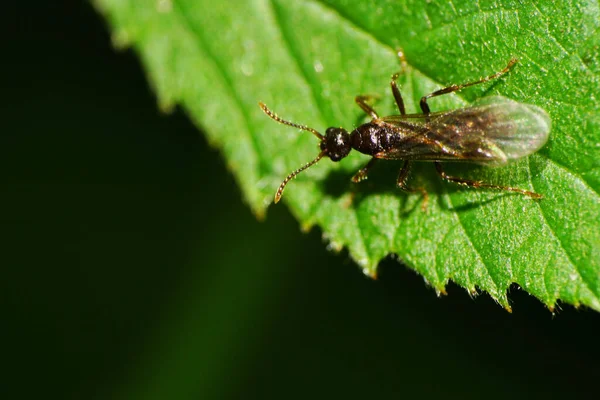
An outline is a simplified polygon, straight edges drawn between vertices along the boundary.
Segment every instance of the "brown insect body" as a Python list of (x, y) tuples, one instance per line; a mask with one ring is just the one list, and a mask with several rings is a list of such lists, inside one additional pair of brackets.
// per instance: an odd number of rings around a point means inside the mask
[(394, 115), (375, 119), (358, 127), (349, 134), (349, 143), (353, 149), (376, 158), (397, 160), (470, 162), (486, 165), (504, 165), (510, 160), (526, 156), (540, 149), (547, 142), (550, 121), (546, 113), (538, 107), (515, 102), (500, 96), (483, 98), (473, 106), (450, 111), (425, 114)]
[(423, 114), (406, 114), (401, 94), (396, 84), (397, 74), (392, 77), (391, 88), (401, 115), (380, 117), (368, 103), (370, 96), (356, 96), (356, 102), (372, 119), (349, 133), (345, 129), (333, 127), (327, 129), (324, 135), (311, 128), (281, 119), (263, 104), (259, 103), (264, 112), (271, 118), (283, 124), (309, 131), (319, 138), (321, 151), (316, 159), (288, 175), (276, 192), (274, 202), (278, 202), (287, 183), (299, 173), (313, 165), (326, 155), (335, 163), (347, 156), (353, 149), (374, 158), (353, 177), (354, 183), (366, 179), (369, 168), (379, 159), (403, 160), (404, 164), (398, 175), (397, 186), (405, 191), (421, 193), (425, 199), (422, 207), (426, 207), (428, 195), (423, 188), (411, 188), (406, 185), (410, 161), (433, 161), (437, 171), (442, 178), (465, 186), (499, 189), (520, 193), (535, 198), (542, 198), (539, 194), (521, 189), (488, 184), (447, 175), (439, 161), (467, 162), (489, 165), (503, 165), (512, 160), (524, 157), (540, 149), (547, 141), (551, 123), (545, 111), (535, 106), (516, 102), (500, 96), (494, 96), (481, 99), (469, 107), (442, 112), (430, 113), (427, 99), (491, 80), (507, 72), (517, 62), (514, 58), (504, 70), (477, 81), (460, 85), (454, 85), (441, 89), (423, 97), (420, 103)]

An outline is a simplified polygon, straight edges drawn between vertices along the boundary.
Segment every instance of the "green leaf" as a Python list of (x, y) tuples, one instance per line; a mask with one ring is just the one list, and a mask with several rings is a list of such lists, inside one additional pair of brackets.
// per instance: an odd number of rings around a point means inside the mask
[(482, 96), (496, 94), (541, 107), (549, 113), (553, 124), (549, 142), (540, 152), (506, 167), (496, 169), (449, 164), (449, 173), (497, 184), (515, 186), (544, 194), (541, 201), (495, 191), (466, 189), (440, 180), (429, 163), (418, 164), (411, 174), (412, 186), (423, 185), (431, 193), (428, 212), (421, 212), (419, 195), (408, 195), (394, 188), (399, 162), (382, 162), (371, 172), (369, 180), (354, 186), (348, 180), (369, 158), (357, 153), (338, 163), (323, 161), (290, 183), (283, 198), (305, 230), (318, 224), (334, 250), (347, 247), (352, 258), (371, 276), (382, 258), (394, 253), (441, 293), (450, 279), (474, 294), (483, 289), (509, 310), (507, 291), (513, 281), (553, 309), (557, 300), (600, 309), (600, 109), (595, 98), (600, 92), (600, 13), (596, 2), (585, 2), (453, 1), (449, 2), (389, 1), (350, 2), (346, 0), (308, 1), (275, 0), (224, 2), (200, 0), (96, 0), (96, 4), (110, 22), (117, 47), (133, 46), (140, 55), (163, 110), (180, 104), (205, 132), (211, 143), (222, 151), (246, 201), (258, 216), (262, 217), (283, 177), (318, 154), (317, 142), (312, 135), (279, 125), (265, 116), (256, 104), (262, 100), (282, 117), (324, 131), (329, 125), (351, 128), (367, 120), (353, 100), (356, 94), (378, 94), (381, 99), (375, 106), (381, 115), (396, 113), (389, 88), (390, 75), (401, 69), (395, 51), (403, 49), (409, 66), (399, 81), (409, 112), (417, 112), (419, 97), (448, 84), (465, 82), (501, 70), (513, 56), (521, 60), (511, 72), (499, 80), (431, 100), (431, 110), (442, 110), (467, 104)]

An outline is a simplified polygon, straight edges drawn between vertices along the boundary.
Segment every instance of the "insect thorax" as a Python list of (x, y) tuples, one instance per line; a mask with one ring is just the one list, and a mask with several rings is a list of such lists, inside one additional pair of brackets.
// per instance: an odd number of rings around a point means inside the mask
[(350, 133), (350, 139), (352, 148), (364, 154), (373, 155), (388, 151), (398, 145), (406, 136), (404, 132), (396, 127), (378, 124), (374, 122), (369, 122), (360, 126)]

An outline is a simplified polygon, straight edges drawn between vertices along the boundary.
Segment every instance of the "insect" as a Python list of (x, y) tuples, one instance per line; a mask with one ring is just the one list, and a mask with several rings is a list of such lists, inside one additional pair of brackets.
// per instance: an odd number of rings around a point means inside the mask
[(448, 175), (443, 168), (443, 161), (474, 163), (484, 165), (499, 166), (534, 153), (544, 145), (548, 139), (551, 123), (547, 112), (536, 106), (519, 103), (500, 96), (485, 97), (466, 108), (431, 113), (427, 100), (441, 95), (450, 93), (498, 78), (508, 72), (518, 59), (511, 59), (507, 66), (502, 70), (479, 80), (459, 85), (452, 85), (435, 91), (422, 97), (420, 101), (421, 114), (407, 114), (401, 94), (396, 82), (399, 73), (393, 74), (390, 85), (400, 115), (380, 116), (369, 103), (373, 96), (357, 96), (355, 100), (359, 107), (371, 117), (371, 121), (361, 125), (349, 133), (344, 128), (331, 127), (326, 130), (324, 135), (312, 128), (281, 119), (262, 102), (258, 103), (266, 115), (277, 122), (312, 133), (320, 140), (320, 152), (315, 159), (289, 174), (277, 189), (274, 201), (278, 203), (289, 181), (327, 155), (333, 162), (338, 162), (349, 154), (352, 149), (371, 156), (371, 160), (353, 176), (352, 180), (357, 183), (367, 178), (368, 172), (379, 159), (404, 160), (397, 178), (397, 187), (409, 193), (422, 193), (424, 209), (427, 205), (428, 195), (423, 187), (414, 188), (406, 185), (410, 166), (413, 161), (429, 161), (434, 163), (437, 173), (445, 180), (468, 187), (496, 189), (519, 193), (535, 199), (541, 198), (541, 194), (518, 188), (495, 185)]

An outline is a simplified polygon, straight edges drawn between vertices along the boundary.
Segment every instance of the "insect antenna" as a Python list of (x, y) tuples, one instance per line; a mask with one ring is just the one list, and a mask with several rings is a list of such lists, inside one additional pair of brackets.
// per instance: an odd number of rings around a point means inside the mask
[(320, 140), (322, 141), (324, 140), (324, 136), (314, 129), (304, 125), (293, 123), (289, 121), (284, 120), (277, 115), (272, 111), (263, 103), (259, 101), (259, 105), (263, 112), (272, 119), (282, 124), (297, 128), (306, 131), (310, 132), (314, 135)]
[[(315, 136), (322, 142), (326, 139), (324, 136), (316, 130), (305, 125), (297, 124), (283, 119), (272, 111), (263, 103), (259, 101), (259, 106), (267, 116), (279, 123), (300, 129), (311, 133)], [(318, 162), (327, 154), (327, 149), (321, 151), (315, 159), (289, 174), (280, 185), (275, 195), (274, 203), (278, 203), (287, 184), (291, 180), (301, 172), (312, 166)]]
[(289, 174), (284, 180), (279, 187), (275, 195), (274, 203), (278, 203), (280, 200), (283, 192), (288, 182), (301, 172), (307, 169), (318, 162), (327, 154), (326, 150), (322, 150), (319, 154), (314, 160), (310, 162)]

